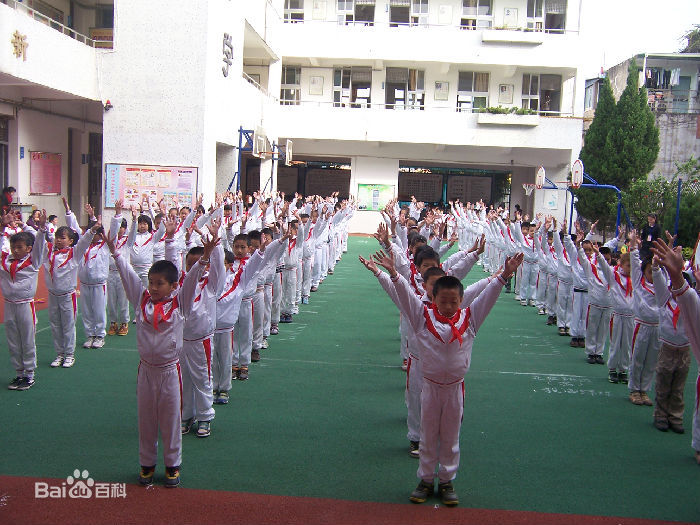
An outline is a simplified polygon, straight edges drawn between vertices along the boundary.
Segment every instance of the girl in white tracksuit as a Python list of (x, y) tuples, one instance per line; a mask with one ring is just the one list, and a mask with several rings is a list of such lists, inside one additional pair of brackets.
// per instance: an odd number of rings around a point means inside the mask
[[(588, 300), (585, 322), (585, 351), (590, 364), (603, 363), (603, 354), (608, 333), (610, 326), (611, 304), (608, 281), (598, 263), (599, 259), (605, 257), (594, 248), (595, 253), (589, 258), (582, 246), (578, 248), (578, 258), (587, 278)], [(614, 377), (617, 378), (617, 370)]]
[(612, 269), (603, 256), (598, 258), (598, 263), (610, 288), (610, 294), (613, 311), (610, 323), (610, 342), (608, 362), (609, 374), (609, 381), (613, 383), (628, 383), (628, 373), (630, 353), (632, 345), (632, 336), (634, 328), (634, 309), (632, 280), (629, 274), (630, 268), (629, 254), (622, 254), (618, 265)]
[(157, 231), (154, 231), (152, 225), (150, 217), (143, 215), (139, 215), (137, 220), (136, 214), (134, 214), (128, 237), (127, 244), (130, 263), (146, 288), (148, 284), (148, 272), (154, 260), (154, 248), (165, 235), (165, 227), (162, 221)]
[[(107, 285), (107, 317), (110, 324), (108, 335), (127, 335), (130, 317), (128, 300), (115, 263), (114, 259), (112, 258), (109, 265), (109, 273)], [(127, 246), (128, 234), (126, 234), (127, 227), (125, 219), (121, 219), (121, 214), (114, 216), (110, 224), (110, 229), (108, 233), (117, 251), (121, 252), (121, 256), (126, 257), (127, 262), (129, 259), (129, 252)]]
[(106, 288), (109, 271), (110, 252), (104, 240), (104, 231), (101, 227), (96, 234), (92, 229), (85, 232), (84, 236), (88, 237), (90, 242), (80, 262), (78, 277), (80, 281), (81, 297), (81, 312), (86, 339), (83, 348), (100, 348), (104, 346), (104, 338), (106, 334)]
[(651, 406), (653, 404), (647, 393), (651, 388), (653, 383), (659, 347), (659, 310), (654, 292), (651, 265), (651, 260), (647, 259), (642, 264), (636, 244), (631, 242), (630, 258), (634, 308), (634, 324), (629, 373), (630, 402), (639, 405), (643, 404)]
[[(572, 265), (567, 252), (564, 248), (562, 243), (561, 234), (555, 231), (553, 238), (556, 255), (557, 265), (557, 298), (556, 307), (557, 323), (560, 335), (569, 335), (570, 330), (573, 293), (573, 272)], [(565, 231), (562, 231), (563, 236), (567, 235)]]
[[(73, 237), (75, 229), (80, 230), (74, 215), (67, 209), (66, 220), (68, 226), (59, 228), (55, 237), (58, 243), (47, 242), (47, 252), (44, 264), (46, 285), (49, 293), (49, 318), (56, 356), (50, 365), (55, 368), (61, 366), (68, 368), (74, 364), (74, 359), (76, 338), (75, 323), (77, 308), (77, 294), (76, 290), (79, 265), (90, 242), (88, 236), (82, 236), (76, 245), (72, 246)], [(46, 236), (48, 241), (48, 231)]]

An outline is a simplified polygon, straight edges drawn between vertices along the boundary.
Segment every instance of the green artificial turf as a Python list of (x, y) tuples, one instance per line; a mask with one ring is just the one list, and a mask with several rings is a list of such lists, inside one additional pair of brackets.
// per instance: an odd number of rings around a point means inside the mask
[[(356, 259), (377, 249), (374, 239), (350, 238), (348, 253), (290, 325), (281, 325), (259, 363), (252, 363), (248, 382), (234, 381), (229, 405), (217, 407), (210, 438), (183, 437), (183, 486), (194, 488), (408, 504), (407, 496), (416, 484), (417, 460), (409, 458), (404, 405), (405, 372), (400, 371), (398, 313), (372, 276)], [(461, 441), (462, 461), (455, 485), (462, 506), (691, 521), (700, 518), (700, 468), (695, 464), (690, 447), (696, 364), (692, 365), (686, 388), (685, 434), (661, 433), (652, 427), (652, 408), (633, 406), (627, 399), (627, 386), (608, 384), (606, 366), (586, 364), (583, 349), (574, 349), (530, 307), (522, 307), (504, 292), (476, 338), (471, 368), (466, 379), (466, 399)], [(4, 453), (0, 474), (63, 478), (79, 467), (100, 481), (134, 482), (139, 467), (136, 419), (136, 374), (138, 362), (134, 324), (128, 337), (109, 336), (104, 350), (78, 349), (73, 369), (50, 369), (54, 355), (46, 310), (39, 313), (37, 384), (28, 392), (0, 391), (0, 405), (5, 423), (1, 436)], [(14, 375), (7, 356), (0, 361), (0, 376), (10, 380)], [(486, 275), (476, 266), (466, 281), (471, 282)], [(78, 318), (78, 345), (85, 339)]]

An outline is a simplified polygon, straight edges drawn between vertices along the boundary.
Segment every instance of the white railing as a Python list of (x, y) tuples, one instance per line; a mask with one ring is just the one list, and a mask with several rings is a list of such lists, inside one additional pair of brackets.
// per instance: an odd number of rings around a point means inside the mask
[(458, 30), (471, 31), (498, 31), (503, 30), (538, 33), (557, 34), (573, 33), (578, 34), (579, 30), (544, 28), (510, 27), (502, 26), (504, 27), (482, 27), (465, 26), (452, 24), (445, 24), (410, 22), (406, 23), (386, 21), (347, 21), (325, 20), (310, 20), (284, 19), (284, 24), (295, 25), (329, 25), (350, 27), (371, 28), (411, 29), (420, 28), (425, 29), (446, 28)]
[(269, 93), (267, 89), (263, 87), (253, 78), (249, 75), (243, 71), (242, 77), (250, 84), (258, 90), (265, 96), (269, 98), (274, 102), (279, 102), (279, 99), (273, 95)]
[(41, 13), (19, 1), (15, 0), (0, 0), (0, 2), (14, 9), (25, 13), (34, 19), (82, 43), (91, 47), (99, 47), (104, 42), (94, 40), (87, 36), (82, 34), (67, 26)]
[[(411, 105), (392, 103), (392, 104), (369, 102), (359, 102), (341, 103), (330, 101), (302, 101), (291, 99), (276, 99), (281, 106), (290, 107), (308, 107), (329, 108), (335, 110), (376, 110), (426, 112), (431, 112), (435, 111), (446, 112), (472, 114), (486, 113), (489, 114), (514, 114), (517, 116), (523, 116), (513, 113), (491, 113), (485, 110), (464, 108), (458, 108), (453, 105), (444, 105), (440, 106), (426, 105)], [(551, 111), (539, 111), (527, 114), (532, 115), (538, 115), (544, 117), (573, 117), (573, 112)]]

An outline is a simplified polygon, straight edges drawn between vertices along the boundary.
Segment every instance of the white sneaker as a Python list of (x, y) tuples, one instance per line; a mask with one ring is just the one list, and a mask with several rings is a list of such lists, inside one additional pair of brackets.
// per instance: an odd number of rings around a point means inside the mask
[(93, 348), (93, 345), (95, 337), (88, 337), (86, 341), (82, 344), (83, 348)]
[(92, 348), (102, 348), (104, 345), (104, 338), (102, 337), (94, 337), (93, 339)]
[(299, 314), (299, 310), (298, 306), (293, 306), (292, 310), (292, 314), (295, 315)]
[(64, 356), (60, 355), (62, 356), (58, 356), (51, 362), (50, 366), (56, 368), (54, 367), (59, 367), (63, 365), (64, 361)]
[(66, 356), (64, 361), (62, 365), (63, 368), (69, 368), (73, 366), (75, 361), (75, 359), (73, 355), (70, 355)]
[(269, 346), (267, 339), (264, 338), (262, 342), (262, 347), (263, 349), (267, 349)]

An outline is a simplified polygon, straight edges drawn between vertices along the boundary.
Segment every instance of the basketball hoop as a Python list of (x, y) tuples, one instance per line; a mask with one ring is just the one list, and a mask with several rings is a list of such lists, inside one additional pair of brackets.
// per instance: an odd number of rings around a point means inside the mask
[(529, 197), (535, 189), (536, 188), (535, 184), (529, 183), (525, 183), (522, 185), (525, 192), (527, 194), (525, 195)]
[(544, 185), (546, 177), (546, 175), (545, 170), (543, 166), (540, 166), (536, 172), (535, 185), (537, 189), (542, 189)]
[(578, 158), (573, 164), (572, 168), (571, 177), (571, 187), (575, 189), (580, 188), (583, 183), (584, 173), (584, 167), (582, 161)]

